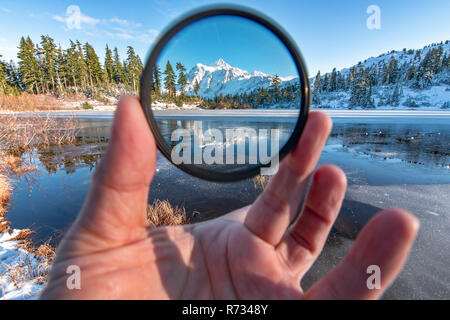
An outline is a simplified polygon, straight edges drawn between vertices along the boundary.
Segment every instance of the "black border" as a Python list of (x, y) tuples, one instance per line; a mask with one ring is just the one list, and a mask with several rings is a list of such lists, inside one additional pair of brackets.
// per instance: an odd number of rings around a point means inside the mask
[[(257, 22), (271, 31), (279, 38), (286, 47), (292, 56), (297, 68), (300, 77), (301, 87), (301, 103), (299, 117), (293, 132), (291, 136), (283, 147), (279, 153), (279, 162), (294, 148), (302, 133), (308, 116), (311, 96), (310, 95), (310, 82), (305, 62), (300, 52), (295, 43), (287, 33), (274, 21), (262, 14), (251, 9), (245, 7), (233, 5), (215, 5), (201, 8), (187, 14), (168, 27), (153, 47), (149, 55), (141, 78), (140, 88), (140, 98), (143, 110), (155, 138), (158, 148), (163, 155), (172, 163), (170, 149), (160, 133), (151, 108), (151, 90), (143, 90), (143, 88), (152, 88), (152, 66), (156, 64), (159, 55), (171, 38), (188, 25), (204, 18), (220, 15), (229, 15), (241, 17)], [(173, 164), (182, 170), (187, 173), (205, 180), (217, 182), (231, 182), (253, 177), (260, 173), (261, 165), (245, 171), (230, 173), (215, 172), (203, 169), (191, 164), (181, 164), (179, 165)]]

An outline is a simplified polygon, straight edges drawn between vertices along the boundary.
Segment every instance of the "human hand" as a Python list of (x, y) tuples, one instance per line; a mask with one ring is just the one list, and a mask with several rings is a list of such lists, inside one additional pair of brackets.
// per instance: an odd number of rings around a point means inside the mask
[[(370, 220), (360, 233), (347, 256), (325, 276), (304, 293), (300, 286), (300, 280), (317, 258), (338, 213), (346, 190), (346, 176), (339, 168), (329, 165), (317, 168), (308, 191), (300, 216), (291, 224), (331, 129), (331, 121), (324, 113), (311, 112), (302, 136), (296, 147), (282, 162), (276, 175), (272, 177), (264, 191), (252, 205), (216, 219), (191, 225), (153, 228), (146, 221), (146, 210), (149, 188), (155, 169), (157, 152), (154, 140), (137, 99), (123, 98), (116, 113), (109, 146), (93, 178), (91, 190), (77, 219), (60, 244), (46, 287), (40, 297), (46, 299), (325, 299), (369, 299), (378, 298), (399, 272), (409, 252), (418, 228), (418, 220), (404, 210), (394, 209), (383, 211)], [(378, 265), (381, 270), (381, 290), (369, 290), (365, 284), (368, 276), (366, 272), (368, 265)], [(65, 284), (69, 275), (65, 272), (70, 265), (78, 265), (81, 271), (81, 290), (69, 290)]]

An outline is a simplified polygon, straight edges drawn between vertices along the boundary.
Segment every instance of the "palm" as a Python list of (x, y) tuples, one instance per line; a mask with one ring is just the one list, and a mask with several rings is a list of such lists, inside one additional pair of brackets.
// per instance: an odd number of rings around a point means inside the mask
[[(117, 113), (109, 149), (94, 178), (92, 189), (80, 215), (60, 245), (47, 287), (42, 294), (41, 298), (128, 299), (279, 299), (322, 298), (377, 298), (393, 280), (403, 264), (415, 235), (417, 224), (412, 216), (400, 210), (392, 210), (379, 214), (364, 228), (347, 257), (309, 290), (303, 294), (299, 282), (320, 253), (329, 231), (339, 211), (346, 188), (345, 175), (335, 166), (325, 166), (318, 169), (307, 194), (299, 217), (295, 218), (300, 201), (330, 130), (329, 120), (321, 113), (312, 113), (301, 140), (293, 152), (283, 161), (278, 172), (252, 206), (211, 221), (186, 226), (155, 228), (149, 226), (145, 217), (148, 189), (156, 163), (155, 144), (136, 101), (129, 98), (122, 101)], [(366, 267), (376, 263), (383, 271), (381, 290), (369, 290), (366, 285)], [(66, 285), (67, 269), (71, 265), (79, 266), (81, 273), (81, 290), (69, 290)]]

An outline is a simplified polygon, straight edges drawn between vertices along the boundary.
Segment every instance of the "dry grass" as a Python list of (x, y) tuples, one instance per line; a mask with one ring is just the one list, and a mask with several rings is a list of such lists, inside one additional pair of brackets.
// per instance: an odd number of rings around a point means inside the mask
[(54, 145), (60, 145), (75, 142), (79, 124), (77, 119), (73, 117), (65, 119), (59, 119), (48, 117), (21, 117), (13, 115), (0, 115), (0, 147), (4, 154), (21, 154), (29, 151), (33, 148)]
[(25, 255), (20, 257), (20, 260), (17, 266), (12, 267), (5, 264), (3, 264), (4, 269), (6, 270), (6, 274), (10, 280), (16, 287), (20, 287), (22, 283), (31, 280), (36, 280), (38, 284), (44, 284), (47, 279), (49, 269), (49, 265), (43, 261), (32, 262), (30, 255)]
[(24, 161), (23, 158), (14, 154), (8, 154), (8, 153), (2, 155), (2, 159), (0, 161), (0, 172), (6, 172), (18, 175), (24, 174), (36, 170), (36, 168), (31, 164), (24, 165)]
[(9, 202), (10, 196), (10, 185), (6, 176), (2, 174), (0, 174), (0, 205), (5, 205)]
[[(7, 206), (10, 200), (11, 186), (9, 182), (12, 175), (19, 175), (34, 170), (32, 154), (39, 148), (74, 143), (79, 125), (75, 118), (60, 120), (48, 117), (19, 117), (15, 115), (0, 115), (0, 233), (10, 233), (10, 223), (6, 220)], [(27, 252), (18, 265), (11, 266), (5, 265), (6, 274), (17, 287), (25, 281), (35, 280), (39, 283), (45, 283), (49, 267), (54, 256), (54, 249), (48, 242), (36, 247), (30, 239), (31, 229), (23, 229), (9, 241), (17, 241), (19, 247)], [(4, 103), (0, 95), (0, 104)]]
[(23, 229), (15, 236), (10, 239), (10, 241), (20, 241), (27, 240), (33, 232), (29, 229)]
[[(18, 241), (18, 247), (23, 249), (28, 253), (20, 255), (20, 259), (18, 265), (12, 266), (3, 264), (3, 266), (6, 271), (5, 273), (11, 281), (16, 287), (20, 287), (21, 283), (31, 280), (35, 280), (40, 284), (45, 283), (47, 279), (49, 268), (54, 257), (55, 253), (55, 249), (47, 242), (36, 248), (33, 243), (29, 238), (32, 233), (31, 229), (23, 229), (15, 236), (8, 240), (11, 241)], [(33, 263), (32, 257), (36, 258)]]
[(147, 218), (150, 224), (156, 227), (163, 226), (173, 226), (186, 224), (188, 222), (186, 216), (186, 211), (183, 207), (173, 206), (166, 200), (154, 200), (153, 204), (149, 204), (147, 208)]
[(9, 227), (10, 223), (4, 219), (7, 211), (7, 206), (9, 202), (10, 199), (11, 187), (6, 176), (2, 174), (0, 174), (0, 233), (10, 232), (9, 231)]
[(260, 175), (258, 175), (254, 177), (253, 181), (255, 189), (264, 190), (270, 179), (270, 176)]
[(17, 96), (11, 95), (0, 94), (0, 111), (10, 111), (19, 112), (30, 111), (55, 110), (60, 109), (61, 102), (53, 95), (39, 95), (24, 93)]
[(51, 246), (47, 241), (46, 243), (42, 244), (37, 248), (34, 250), (34, 254), (38, 256), (45, 257), (48, 261), (52, 261), (54, 257), (55, 253), (55, 248)]

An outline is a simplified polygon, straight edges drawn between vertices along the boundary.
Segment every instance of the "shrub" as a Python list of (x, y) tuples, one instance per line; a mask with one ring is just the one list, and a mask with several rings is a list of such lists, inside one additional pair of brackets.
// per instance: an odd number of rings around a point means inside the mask
[(81, 104), (81, 108), (85, 110), (90, 110), (94, 109), (93, 105), (88, 102), (84, 102)]
[(186, 212), (184, 208), (176, 206), (172, 206), (167, 200), (156, 200), (151, 204), (147, 205), (147, 218), (150, 224), (155, 227), (164, 226), (169, 226), (182, 225), (187, 223)]
[(404, 103), (403, 102), (404, 106), (406, 106), (412, 108), (417, 108), (420, 106), (411, 98), (413, 97), (408, 96), (408, 97)]

